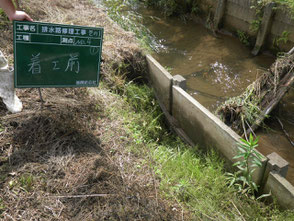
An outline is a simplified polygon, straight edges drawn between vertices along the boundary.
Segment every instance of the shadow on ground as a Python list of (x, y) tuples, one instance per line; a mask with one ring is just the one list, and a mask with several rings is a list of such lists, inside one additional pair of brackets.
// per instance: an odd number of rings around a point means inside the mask
[[(111, 123), (99, 100), (92, 99), (82, 90), (77, 89), (71, 90), (63, 89), (46, 90), (43, 95), (46, 102), (42, 107), (38, 100), (38, 94), (33, 90), (29, 89), (23, 93), (31, 93), (24, 101), (24, 111), (18, 114), (2, 114), (1, 125), (0, 142), (1, 146), (0, 153), (0, 201), (4, 205), (0, 212), (0, 216), (5, 219), (11, 218), (17, 220), (19, 216), (23, 220), (35, 219), (52, 220), (176, 220), (171, 207), (157, 197), (154, 186), (142, 186), (134, 181), (126, 182), (115, 159), (108, 154), (109, 144), (101, 141), (105, 124)], [(2, 104), (0, 113), (5, 113), (5, 108)]]

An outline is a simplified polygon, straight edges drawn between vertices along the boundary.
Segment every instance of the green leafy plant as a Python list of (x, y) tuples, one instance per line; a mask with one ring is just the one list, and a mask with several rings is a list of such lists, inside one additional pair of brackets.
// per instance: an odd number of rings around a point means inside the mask
[(254, 32), (258, 32), (258, 31), (260, 28), (262, 20), (259, 18), (258, 19), (252, 20), (250, 24), (250, 31)]
[(200, 13), (201, 11), (200, 7), (199, 6), (197, 1), (195, 1), (197, 2), (193, 1), (191, 9), (191, 13), (196, 14), (196, 15)]
[(242, 43), (247, 46), (251, 45), (250, 44), (248, 35), (243, 31), (237, 30), (237, 35), (241, 43)]
[(280, 37), (278, 37), (274, 38), (273, 42), (273, 46), (279, 48), (280, 44), (282, 43), (286, 44), (288, 42), (289, 38), (289, 36), (290, 32), (288, 31), (283, 31)]
[(262, 155), (257, 152), (256, 148), (258, 145), (259, 136), (255, 140), (251, 134), (250, 134), (249, 140), (240, 139), (241, 143), (238, 143), (238, 154), (232, 159), (239, 159), (233, 166), (237, 167), (238, 171), (234, 173), (228, 173), (229, 186), (233, 186), (237, 188), (238, 192), (243, 194), (250, 195), (254, 197), (254, 194), (258, 191), (258, 187), (254, 181), (252, 177), (253, 173), (257, 167), (261, 167), (262, 165), (261, 158), (262, 160)]
[(0, 7), (0, 29), (1, 27), (1, 26), (6, 25), (9, 23), (8, 17), (6, 15), (2, 9)]
[(252, 4), (250, 8), (255, 10), (255, 13), (256, 19), (252, 20), (250, 24), (250, 30), (253, 32), (257, 32), (260, 28), (264, 12), (264, 8), (268, 2), (263, 0), (251, 0), (251, 4)]
[(176, 13), (177, 9), (179, 6), (177, 2), (178, 1), (172, 0), (144, 0), (144, 1), (147, 6), (151, 6), (160, 8), (165, 16), (170, 16)]
[(187, 14), (193, 14), (198, 15), (201, 13), (201, 9), (199, 5), (200, 0), (187, 0), (183, 1), (173, 0), (142, 0), (147, 6), (151, 6), (154, 7), (161, 9), (163, 14), (168, 17), (171, 16), (179, 16), (183, 18), (185, 18), (186, 13)]
[(5, 203), (4, 205), (4, 201), (1, 197), (0, 200), (0, 216), (6, 208)]
[(24, 191), (25, 190), (26, 192), (30, 192), (32, 189), (34, 180), (32, 175), (22, 175), (19, 180), (20, 184), (20, 185)]
[[(294, 16), (294, 1), (292, 0), (274, 0), (274, 2), (278, 3), (278, 7), (284, 9), (285, 9), (284, 5), (285, 7), (286, 5), (286, 9), (289, 9), (291, 13), (291, 17), (293, 20)], [(265, 1), (267, 0), (262, 0)]]
[(163, 67), (170, 73), (172, 73), (173, 69), (172, 67), (167, 66)]
[(4, 131), (4, 128), (0, 122), (0, 132)]

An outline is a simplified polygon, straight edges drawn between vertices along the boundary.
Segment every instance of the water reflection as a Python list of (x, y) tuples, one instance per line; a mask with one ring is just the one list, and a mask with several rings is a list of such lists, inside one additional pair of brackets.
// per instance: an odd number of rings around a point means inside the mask
[[(233, 37), (220, 35), (218, 39), (213, 36), (202, 26), (191, 22), (184, 23), (178, 19), (174, 18), (165, 19), (158, 12), (141, 8), (140, 10), (144, 15), (143, 23), (153, 34), (157, 43), (161, 44), (161, 50), (157, 50), (154, 56), (162, 65), (170, 68), (173, 75), (180, 74), (187, 78), (188, 93), (203, 105), (213, 112), (218, 106), (222, 102), (231, 97), (237, 96), (241, 94), (249, 84), (253, 82), (258, 76), (274, 62), (275, 58), (264, 55), (260, 55), (256, 57), (252, 57), (249, 49), (240, 43), (239, 40)], [(267, 129), (260, 129), (257, 133), (260, 137), (259, 149), (265, 156), (273, 152), (277, 152), (279, 154), (290, 163), (287, 179), (294, 184), (294, 149), (283, 133), (279, 124), (273, 118), (267, 122)], [(278, 115), (283, 123), (290, 136), (294, 138), (294, 90), (292, 90), (281, 102)], [(150, 21), (149, 16), (155, 16), (158, 19)]]
[(179, 74), (183, 76), (187, 79), (188, 92), (203, 105), (212, 111), (214, 111), (219, 103), (227, 98), (241, 94), (248, 85), (255, 80), (258, 74), (256, 70), (262, 68), (268, 68), (275, 58), (266, 56), (252, 57), (249, 49), (242, 45), (237, 38), (226, 36), (220, 36), (216, 38), (212, 35), (202, 25), (191, 22), (184, 22), (176, 18), (172, 18), (150, 19), (150, 17), (160, 18), (160, 12), (150, 10), (143, 7), (139, 10), (144, 16), (142, 22), (153, 34), (164, 50), (157, 51), (154, 56), (163, 66), (168, 67), (173, 75)]
[[(153, 56), (174, 75), (180, 74), (187, 79), (188, 93), (207, 108), (213, 112), (218, 106), (222, 102), (231, 97), (240, 95), (250, 83), (254, 81), (260, 74), (263, 70), (268, 68), (274, 62), (274, 58), (266, 55), (260, 55), (256, 57), (252, 57), (249, 49), (241, 44), (239, 40), (233, 37), (220, 35), (217, 39), (212, 35), (204, 27), (193, 22), (184, 22), (177, 18), (164, 18), (160, 11), (156, 11), (145, 7), (141, 4), (131, 5), (133, 11), (126, 10), (126, 20), (131, 19), (136, 21), (140, 27), (144, 29), (144, 33), (149, 40), (150, 45), (154, 52)], [(280, 125), (273, 119), (267, 123), (269, 127), (265, 130), (261, 129), (256, 133), (261, 136), (259, 150), (265, 155), (272, 153), (274, 151), (290, 162), (290, 166), (287, 179), (294, 184), (294, 149), (281, 130)], [(281, 102), (279, 115), (286, 129), (294, 140), (294, 89)]]

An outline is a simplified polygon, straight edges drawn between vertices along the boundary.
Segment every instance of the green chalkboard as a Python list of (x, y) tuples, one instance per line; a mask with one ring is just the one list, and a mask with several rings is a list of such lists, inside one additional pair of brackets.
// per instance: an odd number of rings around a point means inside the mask
[(77, 26), (46, 23), (34, 22), (26, 22), (14, 21), (13, 25), (14, 43), (14, 80), (16, 88), (26, 88), (37, 87), (41, 88), (50, 87), (89, 87), (98, 86), (99, 82), (100, 63), (101, 59), (103, 35), (103, 28)]

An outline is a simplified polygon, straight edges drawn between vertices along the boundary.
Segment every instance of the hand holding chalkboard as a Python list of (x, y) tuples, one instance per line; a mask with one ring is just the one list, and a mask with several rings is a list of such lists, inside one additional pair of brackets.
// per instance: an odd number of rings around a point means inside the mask
[(14, 43), (15, 87), (20, 88), (36, 87), (40, 88), (49, 87), (85, 87), (98, 86), (99, 82), (99, 77), (103, 35), (103, 28), (86, 27), (80, 26), (64, 25), (35, 22), (24, 22), (14, 21)]
[[(25, 21), (33, 21), (31, 17), (26, 13), (23, 11), (17, 11), (12, 0), (4, 0), (6, 1), (1, 0), (0, 3), (0, 8), (2, 8), (8, 17), (12, 22), (12, 20)], [(16, 0), (17, 6), (18, 6), (19, 6), (17, 1)]]

